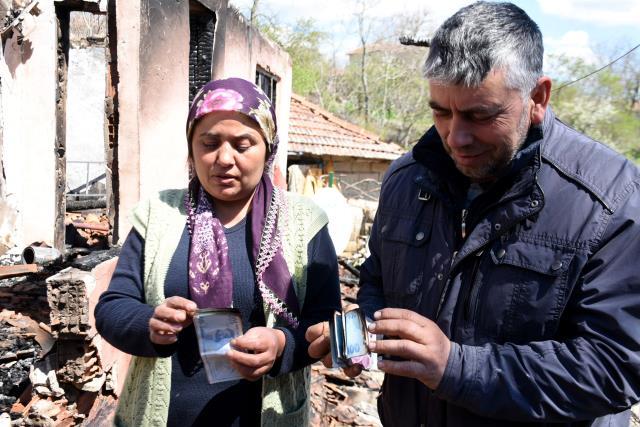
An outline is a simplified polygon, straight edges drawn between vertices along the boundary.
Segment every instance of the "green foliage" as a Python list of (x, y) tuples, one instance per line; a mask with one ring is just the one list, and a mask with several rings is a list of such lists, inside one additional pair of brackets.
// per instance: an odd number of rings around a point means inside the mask
[[(398, 42), (399, 35), (415, 36), (426, 33), (425, 26), (428, 21), (426, 13), (388, 17), (376, 22), (361, 22), (359, 38), (366, 46), (366, 50), (359, 49), (351, 53), (347, 65), (342, 69), (322, 53), (323, 46), (328, 40), (328, 34), (318, 29), (313, 19), (304, 19), (289, 27), (278, 24), (274, 18), (259, 16), (257, 24), (261, 32), (284, 48), (291, 56), (293, 71), (293, 92), (308, 98), (331, 112), (378, 134), (385, 140), (398, 143), (407, 148), (419, 138), (432, 123), (431, 115), (428, 106), (428, 86), (422, 75), (421, 69), (426, 49), (401, 46)], [(559, 118), (577, 130), (613, 147), (640, 164), (640, 49), (594, 75), (552, 93), (551, 104)], [(582, 60), (560, 56), (553, 57), (554, 88), (559, 88), (564, 84), (586, 75), (612, 60), (615, 54), (609, 59), (603, 59), (601, 65), (586, 63)]]
[[(422, 77), (421, 70), (424, 54), (424, 49), (382, 42), (369, 46), (365, 70), (368, 86), (368, 124), (370, 129), (381, 135), (384, 140), (392, 141), (407, 147), (417, 140), (420, 136), (431, 124), (431, 118), (427, 104), (428, 100), (428, 89), (426, 80)], [(344, 104), (350, 108), (341, 112), (350, 119), (361, 125), (365, 124), (362, 86), (357, 83), (361, 78), (361, 67), (362, 51), (356, 51), (352, 55), (343, 75), (344, 90), (340, 95), (350, 102)]]
[(401, 46), (398, 41), (399, 34), (415, 34), (424, 24), (426, 15), (413, 16), (393, 16), (384, 20), (374, 29), (367, 24), (367, 31), (371, 31), (376, 40), (365, 59), (364, 78), (367, 84), (368, 111), (364, 113), (365, 92), (363, 93), (361, 64), (362, 54), (353, 53), (346, 67), (340, 68), (321, 51), (322, 45), (328, 41), (328, 34), (318, 29), (313, 19), (301, 19), (293, 27), (277, 24), (276, 19), (259, 15), (257, 25), (261, 33), (273, 40), (289, 53), (292, 63), (293, 92), (308, 98), (333, 113), (380, 135), (384, 140), (398, 143), (406, 147), (417, 140), (431, 124), (431, 117), (427, 105), (428, 87), (421, 73), (421, 66), (425, 52), (423, 48)]
[(587, 64), (582, 60), (565, 57), (554, 57), (557, 73), (564, 77), (557, 79), (555, 86), (561, 89), (552, 92), (551, 104), (559, 118), (577, 130), (614, 148), (636, 162), (640, 164), (640, 105), (639, 101), (640, 71), (640, 55), (633, 54), (593, 75), (568, 86), (560, 88), (565, 84), (588, 74), (600, 66)]
[(318, 93), (327, 84), (326, 77), (331, 71), (331, 66), (329, 62), (320, 52), (321, 45), (327, 38), (327, 34), (317, 29), (314, 19), (301, 19), (292, 28), (272, 23), (264, 20), (259, 23), (259, 28), (262, 33), (273, 40), (289, 53), (292, 63), (292, 80), (293, 92), (305, 96)]

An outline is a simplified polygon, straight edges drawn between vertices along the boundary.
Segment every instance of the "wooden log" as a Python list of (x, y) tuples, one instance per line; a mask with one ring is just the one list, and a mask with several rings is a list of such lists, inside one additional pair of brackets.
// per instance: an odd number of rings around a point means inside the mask
[(18, 265), (4, 266), (0, 266), (0, 279), (22, 276), (28, 274), (36, 273), (40, 270), (37, 264), (20, 264)]

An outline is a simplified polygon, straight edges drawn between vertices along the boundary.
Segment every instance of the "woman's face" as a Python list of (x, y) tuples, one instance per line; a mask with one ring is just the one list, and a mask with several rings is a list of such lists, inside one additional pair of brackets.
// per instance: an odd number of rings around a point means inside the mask
[(202, 117), (196, 125), (192, 134), (192, 160), (197, 177), (204, 188), (215, 200), (225, 202), (237, 202), (248, 201), (252, 196), (255, 188), (259, 182), (264, 171), (266, 156), (266, 144), (257, 124), (245, 115), (234, 111), (215, 111)]

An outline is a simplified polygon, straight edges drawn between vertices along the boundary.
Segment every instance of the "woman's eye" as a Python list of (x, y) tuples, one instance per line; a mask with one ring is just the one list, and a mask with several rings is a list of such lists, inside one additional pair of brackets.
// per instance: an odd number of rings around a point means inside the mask
[(209, 148), (213, 148), (217, 146), (218, 145), (218, 141), (217, 140), (209, 139), (204, 139), (202, 143), (205, 147)]

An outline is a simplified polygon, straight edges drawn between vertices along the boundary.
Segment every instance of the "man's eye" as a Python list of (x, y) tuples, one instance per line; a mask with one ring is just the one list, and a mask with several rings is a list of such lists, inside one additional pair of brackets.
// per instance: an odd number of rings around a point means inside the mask
[(441, 110), (434, 110), (436, 109), (432, 110), (435, 117), (444, 118), (448, 117), (450, 114), (450, 112), (449, 111)]
[(488, 122), (494, 119), (495, 117), (495, 115), (476, 115), (472, 117), (472, 120), (476, 122)]

